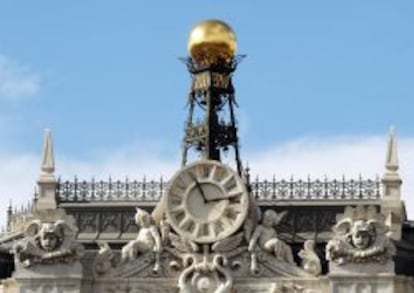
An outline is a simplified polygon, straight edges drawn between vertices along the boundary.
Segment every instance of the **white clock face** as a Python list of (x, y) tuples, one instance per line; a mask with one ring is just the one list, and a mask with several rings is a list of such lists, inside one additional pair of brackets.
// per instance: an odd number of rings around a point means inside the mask
[(245, 184), (237, 174), (227, 166), (217, 161), (200, 161), (187, 166), (177, 172), (170, 182), (169, 188), (166, 195), (166, 209), (167, 217), (172, 227), (180, 234), (187, 239), (202, 243), (207, 243), (216, 241), (227, 237), (236, 231), (241, 225), (246, 217), (249, 199)]

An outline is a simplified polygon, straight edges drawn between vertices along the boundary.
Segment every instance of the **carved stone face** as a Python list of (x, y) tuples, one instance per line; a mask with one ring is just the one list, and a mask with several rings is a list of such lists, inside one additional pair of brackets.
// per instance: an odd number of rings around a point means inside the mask
[(59, 238), (57, 234), (56, 233), (54, 224), (50, 223), (44, 223), (39, 233), (39, 238), (40, 246), (46, 251), (52, 251), (57, 248), (57, 247), (59, 243)]
[(40, 238), (40, 244), (45, 251), (53, 251), (56, 247), (57, 249), (58, 241), (58, 237), (53, 233), (44, 233)]
[(371, 244), (373, 240), (374, 235), (372, 227), (364, 221), (363, 220), (359, 220), (354, 222), (351, 233), (351, 240), (354, 247), (361, 250), (364, 249), (368, 248)]
[(144, 213), (145, 214), (140, 215), (140, 220), (139, 218), (140, 224), (142, 227), (146, 227), (146, 228), (150, 226), (151, 224), (151, 219), (149, 215)]
[(263, 219), (263, 226), (271, 228), (274, 224), (276, 216), (277, 217), (276, 213), (272, 210), (267, 210), (264, 212)]

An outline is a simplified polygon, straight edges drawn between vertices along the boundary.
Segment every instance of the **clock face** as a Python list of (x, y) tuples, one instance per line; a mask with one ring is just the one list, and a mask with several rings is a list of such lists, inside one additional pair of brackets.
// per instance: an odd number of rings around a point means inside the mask
[(205, 160), (191, 164), (178, 171), (171, 181), (166, 196), (166, 211), (167, 217), (172, 227), (182, 236), (187, 239), (202, 243), (206, 243), (213, 242), (228, 237), (240, 227), (246, 217), (249, 199), (245, 184), (235, 172), (227, 166), (217, 161), (209, 161)]

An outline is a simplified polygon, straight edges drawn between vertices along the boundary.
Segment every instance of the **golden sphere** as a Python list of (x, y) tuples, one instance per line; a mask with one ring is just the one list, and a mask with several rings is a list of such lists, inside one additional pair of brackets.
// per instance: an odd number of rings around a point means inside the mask
[(227, 61), (233, 57), (237, 48), (236, 35), (230, 26), (224, 22), (219, 20), (205, 20), (197, 25), (191, 30), (188, 43), (188, 49), (189, 53), (194, 60), (199, 63), (204, 63), (211, 64), (219, 60)]

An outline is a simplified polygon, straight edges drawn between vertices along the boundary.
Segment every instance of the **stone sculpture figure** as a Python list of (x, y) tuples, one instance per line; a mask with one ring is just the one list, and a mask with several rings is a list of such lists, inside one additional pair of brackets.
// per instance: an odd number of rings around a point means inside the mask
[(268, 209), (264, 212), (263, 216), (262, 223), (258, 225), (254, 231), (252, 236), (249, 242), (248, 250), (251, 254), (252, 258), (252, 265), (251, 270), (256, 272), (257, 266), (257, 256), (255, 252), (255, 249), (258, 243), (259, 248), (273, 255), (277, 260), (288, 263), (294, 264), (293, 255), (290, 247), (282, 240), (278, 238), (277, 232), (275, 228), (280, 222), (287, 213), (288, 212), (277, 213), (273, 210)]
[(49, 221), (42, 222), (42, 221), (38, 219), (30, 222), (26, 227), (24, 232), (25, 238), (16, 244), (13, 249), (15, 256), (16, 263), (20, 264), (24, 267), (29, 267), (35, 264), (71, 263), (79, 259), (83, 254), (83, 247), (74, 241), (74, 237), (77, 229), (64, 220), (58, 220), (53, 222)]
[(318, 256), (315, 251), (315, 241), (313, 240), (306, 240), (304, 243), (304, 247), (298, 254), (298, 255), (302, 260), (302, 266), (305, 271), (315, 276), (316, 276), (320, 275), (322, 270), (321, 267), (321, 262)]
[(326, 258), (333, 263), (340, 265), (346, 263), (384, 263), (391, 259), (395, 252), (395, 247), (387, 235), (388, 228), (384, 224), (384, 216), (378, 213), (374, 206), (367, 207), (359, 206), (355, 208), (347, 207), (343, 215), (338, 219), (337, 223), (334, 227), (334, 237), (327, 243), (326, 250)]
[(113, 266), (114, 268), (114, 261), (115, 257), (114, 253), (106, 241), (96, 241), (96, 242), (99, 248), (99, 250), (96, 257), (94, 266), (95, 268), (95, 272), (97, 275), (101, 275), (106, 273), (110, 271)]
[(136, 239), (131, 241), (122, 248), (121, 263), (125, 263), (130, 262), (138, 258), (138, 256), (145, 254), (152, 251), (155, 255), (155, 264), (153, 268), (153, 272), (158, 272), (160, 268), (160, 254), (162, 251), (162, 242), (160, 234), (157, 227), (154, 222), (152, 218), (148, 212), (142, 209), (136, 208), (135, 222), (139, 228), (139, 231)]

